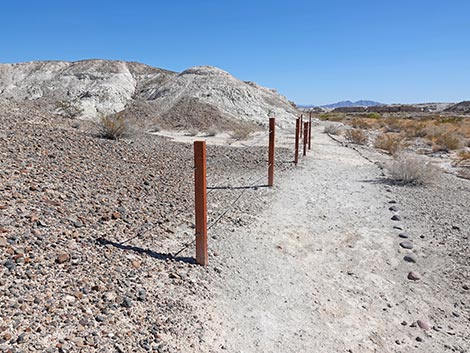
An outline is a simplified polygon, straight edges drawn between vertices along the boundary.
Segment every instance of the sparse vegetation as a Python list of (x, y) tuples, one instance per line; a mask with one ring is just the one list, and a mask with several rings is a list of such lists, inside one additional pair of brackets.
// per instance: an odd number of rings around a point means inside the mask
[(371, 126), (366, 120), (359, 118), (356, 118), (352, 119), (350, 124), (355, 128), (360, 129), (367, 129), (371, 128)]
[(346, 131), (344, 135), (347, 140), (353, 143), (363, 145), (367, 143), (368, 141), (368, 135), (363, 130), (357, 129), (350, 129)]
[(319, 117), (320, 120), (333, 121), (337, 121), (335, 122), (341, 121), (345, 118), (344, 114), (336, 113), (329, 112), (329, 113), (320, 114)]
[(453, 164), (456, 166), (466, 162), (470, 162), (470, 151), (459, 151), (457, 154), (457, 156)]
[(249, 126), (239, 126), (233, 131), (232, 132), (230, 136), (234, 139), (239, 140), (244, 140), (249, 138), (250, 136), (254, 131), (253, 127)]
[(102, 116), (99, 120), (97, 124), (98, 136), (107, 139), (116, 140), (123, 137), (128, 133), (129, 129), (127, 122), (125, 120), (124, 114), (120, 113), (115, 114), (106, 116)]
[(392, 180), (397, 183), (404, 185), (420, 185), (432, 182), (437, 176), (437, 169), (422, 157), (407, 153), (403, 153), (396, 156), (394, 162), (390, 165), (389, 170)]
[(460, 139), (453, 134), (451, 133), (439, 133), (434, 136), (435, 149), (443, 151), (447, 151), (455, 150), (461, 147), (461, 143)]
[(400, 149), (401, 147), (402, 138), (398, 135), (382, 134), (375, 139), (374, 143), (374, 147), (385, 151), (392, 155), (396, 154)]
[(342, 131), (342, 129), (340, 126), (332, 124), (325, 126), (324, 131), (324, 133), (332, 135), (340, 135)]
[(376, 112), (372, 112), (367, 114), (367, 118), (371, 119), (375, 119), (377, 120), (382, 118), (381, 114)]
[(79, 116), (83, 114), (83, 109), (76, 103), (70, 101), (64, 100), (62, 101), (58, 101), (56, 104), (56, 108), (59, 114), (66, 118), (70, 118), (71, 119)]

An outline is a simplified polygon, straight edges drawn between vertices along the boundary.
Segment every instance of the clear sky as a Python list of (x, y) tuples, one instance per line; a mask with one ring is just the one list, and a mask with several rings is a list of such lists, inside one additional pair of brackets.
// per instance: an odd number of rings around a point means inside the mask
[(90, 58), (116, 59), (142, 62), (153, 66), (179, 71), (198, 65), (213, 65), (228, 71), (240, 79), (254, 81), (277, 90), (299, 104), (324, 104), (342, 100), (372, 99), (386, 103), (401, 102), (459, 101), (470, 98), (470, 0), (335, 0), (311, 1), (301, 0), (279, 1), (257, 0), (132, 1), (108, 0), (3, 0), (0, 9), (0, 62), (7, 63), (37, 60), (78, 60)]

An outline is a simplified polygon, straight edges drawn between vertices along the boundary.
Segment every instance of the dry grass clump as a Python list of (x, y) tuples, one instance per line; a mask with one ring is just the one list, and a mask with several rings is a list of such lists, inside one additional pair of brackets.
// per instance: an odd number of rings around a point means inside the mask
[(368, 135), (363, 130), (357, 129), (347, 129), (344, 135), (346, 139), (350, 142), (361, 145), (365, 145), (368, 141)]
[(324, 131), (324, 133), (332, 135), (340, 135), (342, 131), (342, 129), (340, 126), (332, 124), (325, 126)]
[(367, 120), (359, 118), (355, 118), (351, 120), (350, 125), (355, 128), (358, 129), (367, 129), (371, 128), (371, 126), (367, 121)]
[(445, 151), (449, 152), (447, 151), (455, 150), (461, 147), (461, 143), (460, 139), (453, 134), (451, 133), (439, 133), (434, 136), (433, 141), (436, 145), (435, 148), (436, 150)]
[(329, 112), (328, 113), (324, 113), (319, 115), (319, 118), (320, 120), (333, 121), (337, 122), (342, 121), (345, 119), (345, 115), (341, 113), (337, 113)]
[(233, 130), (230, 135), (233, 139), (240, 140), (244, 140), (249, 138), (254, 131), (254, 128), (250, 126), (240, 126)]
[(129, 132), (129, 128), (124, 116), (122, 113), (117, 113), (117, 114), (105, 116), (102, 116), (97, 123), (97, 128), (98, 136), (102, 138), (114, 140), (118, 140), (118, 139), (123, 137)]
[(430, 183), (435, 180), (438, 174), (437, 170), (430, 162), (425, 160), (424, 157), (419, 156), (407, 153), (403, 153), (398, 155), (397, 155), (393, 163), (388, 168), (393, 181), (399, 184), (406, 185), (421, 185)]
[(466, 162), (470, 162), (470, 151), (459, 151), (453, 164), (456, 166), (458, 165)]
[(397, 135), (381, 134), (375, 139), (374, 143), (374, 147), (385, 151), (392, 155), (396, 154), (400, 149), (401, 148), (402, 138), (401, 136)]
[(399, 133), (402, 131), (403, 127), (403, 122), (398, 118), (389, 118), (385, 120), (385, 132), (390, 132)]

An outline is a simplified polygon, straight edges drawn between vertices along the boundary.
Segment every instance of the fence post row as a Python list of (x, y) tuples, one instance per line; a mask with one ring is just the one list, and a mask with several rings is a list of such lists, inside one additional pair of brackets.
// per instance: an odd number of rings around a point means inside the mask
[(300, 118), (298, 118), (296, 119), (296, 123), (295, 142), (295, 153), (294, 162), (296, 166), (298, 164), (299, 150), (299, 144), (300, 126)]
[(312, 114), (313, 113), (309, 112), (309, 125), (308, 142), (308, 149), (311, 150), (311, 137), (312, 121)]
[(195, 167), (194, 171), (195, 185), (195, 226), (196, 248), (196, 263), (205, 266), (209, 265), (208, 264), (207, 233), (207, 206), (206, 183), (206, 141), (194, 141), (194, 157)]
[(303, 114), (301, 114), (300, 119), (300, 139), (302, 139), (303, 133)]
[(269, 139), (268, 160), (268, 186), (272, 188), (274, 181), (274, 168), (275, 156), (274, 158), (275, 152), (275, 118), (270, 118), (269, 121)]
[(307, 151), (308, 133), (309, 129), (308, 124), (308, 122), (305, 122), (304, 125), (304, 131), (303, 148), (303, 156), (306, 156)]

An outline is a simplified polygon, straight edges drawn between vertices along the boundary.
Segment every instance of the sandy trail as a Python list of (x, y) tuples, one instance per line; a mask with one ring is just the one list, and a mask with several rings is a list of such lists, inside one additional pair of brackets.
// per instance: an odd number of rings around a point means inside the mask
[(299, 167), (273, 189), (273, 198), (253, 226), (223, 236), (221, 240), (213, 244), (214, 251), (219, 254), (213, 262), (222, 269), (222, 279), (217, 284), (217, 299), (211, 309), (214, 319), (212, 330), (219, 346), (231, 352), (400, 352), (405, 348), (420, 351), (427, 346), (426, 342), (416, 343), (416, 335), (423, 334), (418, 328), (409, 333), (410, 328), (400, 324), (405, 320), (409, 323), (420, 318), (414, 316), (417, 311), (425, 313), (429, 305), (422, 298), (424, 292), (413, 288), (419, 285), (406, 279), (409, 264), (403, 262), (395, 222), (391, 220), (390, 201), (393, 197), (379, 181), (382, 172), (373, 164), (360, 157), (356, 152), (333, 141), (316, 127), (313, 136), (315, 142), (309, 156), (301, 160)]

